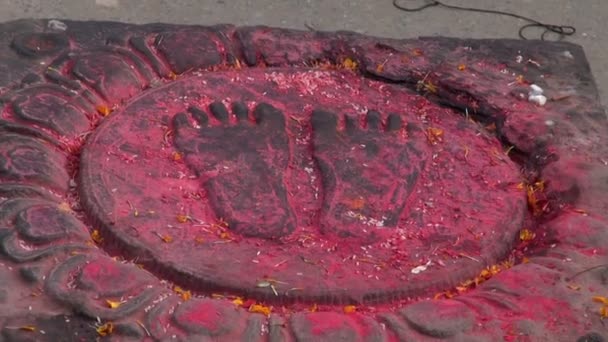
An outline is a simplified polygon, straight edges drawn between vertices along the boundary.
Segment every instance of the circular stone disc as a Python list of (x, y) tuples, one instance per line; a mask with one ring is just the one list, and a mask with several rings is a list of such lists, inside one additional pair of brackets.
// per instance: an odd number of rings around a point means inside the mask
[(189, 77), (145, 93), (106, 119), (87, 141), (82, 154), (80, 192), (86, 211), (120, 249), (179, 284), (200, 291), (227, 291), (272, 301), (300, 301), (329, 303), (378, 302), (430, 293), (453, 286), (479, 273), (486, 266), (505, 256), (523, 223), (527, 199), (515, 185), (521, 181), (517, 166), (501, 152), (501, 145), (495, 138), (481, 134), (480, 127), (448, 109), (441, 108), (405, 88), (368, 80), (350, 71), (275, 69), (254, 69), (243, 71), (228, 71)]

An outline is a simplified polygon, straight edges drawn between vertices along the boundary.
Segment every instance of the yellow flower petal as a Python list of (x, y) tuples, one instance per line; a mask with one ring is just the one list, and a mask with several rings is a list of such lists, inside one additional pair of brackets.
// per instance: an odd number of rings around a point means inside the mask
[(522, 229), (520, 232), (519, 237), (521, 241), (530, 241), (534, 239), (535, 237), (535, 233), (527, 229)]
[(353, 71), (357, 69), (358, 63), (350, 58), (346, 58), (342, 63), (342, 66), (345, 68)]
[(234, 304), (238, 306), (242, 306), (244, 303), (243, 299), (241, 297), (237, 297), (231, 302)]
[(94, 242), (99, 244), (103, 242), (103, 239), (100, 232), (96, 229), (97, 230), (93, 230), (91, 234), (91, 238)]
[(107, 306), (113, 309), (119, 308), (118, 307), (123, 303), (119, 301), (106, 300)]
[(112, 334), (114, 330), (114, 326), (113, 323), (109, 322), (98, 327), (96, 330), (99, 336), (103, 336), (102, 337)]

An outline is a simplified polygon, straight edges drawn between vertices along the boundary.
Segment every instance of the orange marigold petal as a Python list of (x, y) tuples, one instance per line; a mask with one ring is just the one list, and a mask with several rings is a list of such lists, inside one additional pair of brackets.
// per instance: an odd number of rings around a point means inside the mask
[(601, 303), (605, 305), (608, 305), (608, 298), (603, 296), (595, 296), (591, 299), (593, 299), (593, 301)]
[(181, 294), (181, 296), (182, 300), (187, 301), (192, 298), (192, 295), (190, 291), (188, 289), (187, 291), (183, 291)]
[(601, 318), (607, 318), (608, 316), (608, 306), (602, 306), (599, 311)]
[(269, 317), (272, 310), (271, 308), (263, 305), (258, 304), (254, 304), (249, 307), (249, 311), (255, 313), (259, 313), (263, 314)]
[(178, 161), (182, 159), (183, 158), (183, 154), (179, 152), (175, 151), (174, 151), (171, 156), (174, 161)]
[(345, 305), (343, 309), (344, 313), (354, 313), (356, 310), (357, 309), (356, 306), (352, 305), (347, 305), (346, 307)]
[(100, 105), (96, 107), (96, 109), (101, 115), (106, 116), (110, 114), (111, 113), (111, 109), (108, 106), (104, 105)]

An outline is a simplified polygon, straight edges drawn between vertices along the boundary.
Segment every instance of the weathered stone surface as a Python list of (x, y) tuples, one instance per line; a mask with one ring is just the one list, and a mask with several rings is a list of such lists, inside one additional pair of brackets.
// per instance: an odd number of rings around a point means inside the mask
[(444, 301), (423, 301), (407, 306), (401, 313), (410, 325), (419, 332), (434, 337), (442, 338), (453, 336), (459, 333), (467, 331), (473, 327), (475, 320), (475, 315), (467, 306), (459, 302), (452, 300), (446, 300)]
[[(358, 115), (346, 113), (360, 107), (333, 100), (359, 94), (361, 104), (380, 96), (377, 83), (363, 81), (350, 72), (272, 70), (266, 71), (248, 70), (240, 85), (236, 80), (242, 72), (217, 72), (212, 75), (181, 80), (148, 92), (105, 121), (93, 134), (83, 149), (80, 195), (89, 214), (129, 256), (148, 255), (150, 266), (178, 283), (198, 291), (232, 291), (276, 302), (377, 303), (430, 292), (452, 286), (480, 272), (480, 263), (461, 257), (462, 253), (491, 262), (506, 254), (523, 222), (526, 204), (522, 192), (515, 187), (520, 180), (515, 165), (506, 159), (496, 162), (491, 151), (500, 148), (499, 142), (478, 137), (476, 128), (455, 115), (404, 89), (384, 84), (383, 90), (404, 101), (385, 105), (385, 113), (369, 110)], [(453, 257), (445, 256), (443, 268), (432, 267), (422, 275), (405, 272), (431, 259), (431, 252), (451, 247)], [(357, 265), (356, 255), (367, 259), (366, 245), (374, 249), (375, 259), (392, 260), (398, 268), (379, 270), (373, 262)], [(467, 137), (472, 161), (455, 155), (464, 153), (461, 146), (443, 144), (450, 135)], [(457, 177), (468, 188), (459, 193), (449, 190), (448, 182)], [(476, 232), (481, 237), (459, 244), (473, 224), (481, 224)], [(176, 113), (167, 125), (153, 121), (167, 112)], [(271, 286), (257, 286), (265, 275), (280, 280)], [(417, 110), (435, 110), (427, 123), (416, 114)], [(112, 199), (122, 199), (118, 205), (113, 200), (103, 205), (108, 189), (112, 189)], [(503, 208), (497, 215), (472, 217), (478, 212), (495, 212), (497, 207)], [(405, 110), (396, 104), (411, 101), (418, 107)], [(170, 147), (163, 140), (169, 129), (174, 138)], [(315, 109), (332, 106), (343, 115)], [(222, 97), (242, 100), (226, 104), (216, 99)], [(445, 218), (443, 223), (432, 223), (434, 215)], [(340, 265), (350, 256), (353, 267)], [(304, 240), (308, 248), (302, 248), (293, 242)], [(152, 171), (144, 166), (152, 163), (158, 166)], [(313, 97), (317, 92), (326, 96), (318, 100)], [(191, 251), (187, 258), (182, 252), (185, 247)], [(334, 268), (329, 272), (317, 262)], [(469, 209), (460, 204), (475, 202)], [(224, 253), (216, 253), (219, 242)], [(454, 271), (446, 278), (446, 267)], [(305, 85), (316, 92), (300, 89)]]
[[(41, 19), (0, 24), (0, 283), (0, 337), (10, 341), (107, 340), (377, 341), (450, 339), (454, 341), (515, 340), (553, 340), (604, 341), (605, 271), (608, 196), (607, 122), (581, 48), (565, 43), (429, 38), (413, 40), (382, 39), (350, 33), (303, 32), (263, 27), (143, 25), (112, 23), (67, 22), (58, 26)], [(527, 100), (532, 83), (542, 88), (548, 102), (542, 107)]]
[(377, 322), (366, 316), (356, 314), (348, 315), (330, 312), (321, 312), (317, 313), (302, 313), (293, 315), (291, 319), (292, 328), (296, 341), (382, 341), (386, 340), (386, 335)]

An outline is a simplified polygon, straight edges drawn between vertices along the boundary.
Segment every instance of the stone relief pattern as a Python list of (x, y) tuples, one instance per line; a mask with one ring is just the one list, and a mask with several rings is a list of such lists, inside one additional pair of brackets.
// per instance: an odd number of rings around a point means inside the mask
[[(510, 94), (492, 93), (492, 84), (509, 78), (499, 72), (490, 73), (495, 79), (478, 78), (472, 91), (484, 92), (484, 96), (463, 91), (459, 85), (468, 79), (452, 79), (442, 71), (465, 55), (456, 48), (439, 68), (431, 58), (415, 60), (412, 68), (402, 69), (395, 60), (399, 52), (410, 51), (414, 60), (418, 48), (411, 42), (380, 40), (345, 34), (336, 36), (265, 29), (222, 27), (181, 29), (142, 36), (99, 39), (98, 47), (80, 50), (65, 33), (30, 33), (14, 37), (11, 48), (25, 58), (55, 57), (42, 75), (27, 75), (22, 88), (3, 95), (5, 116), (0, 124), (0, 194), (4, 200), (0, 206), (0, 245), (5, 265), (12, 265), (13, 271), (41, 288), (42, 296), (48, 296), (73, 311), (103, 321), (113, 321), (118, 328), (114, 335), (127, 338), (169, 340), (173, 335), (185, 340), (213, 339), (259, 341), (319, 340), (380, 341), (395, 339), (417, 340), (423, 337), (468, 340), (483, 339), (483, 332), (490, 326), (508, 335), (511, 327), (500, 324), (503, 315), (521, 315), (521, 321), (534, 326), (527, 328), (542, 337), (545, 332), (541, 318), (531, 322), (517, 304), (537, 297), (530, 274), (562, 284), (565, 276), (580, 268), (562, 262), (560, 247), (542, 257), (532, 258), (529, 263), (514, 266), (508, 272), (522, 275), (521, 281), (505, 283), (499, 274), (470, 293), (451, 299), (413, 303), (394, 313), (380, 313), (374, 316), (328, 312), (296, 313), (287, 318), (272, 314), (269, 318), (237, 308), (232, 303), (217, 299), (198, 297), (185, 301), (148, 273), (132, 263), (111, 258), (95, 246), (85, 220), (67, 204), (74, 170), (67, 167), (77, 147), (64, 145), (64, 140), (83, 137), (112, 110), (151, 87), (193, 71), (210, 72), (224, 67), (305, 66), (325, 59), (337, 63), (346, 56), (359, 61), (359, 71), (387, 80), (409, 83), (434, 82), (438, 93), (466, 106), (477, 104), (480, 112), (490, 116), (506, 106), (501, 98)], [(560, 222), (547, 223), (546, 231), (559, 231), (553, 239), (566, 244), (583, 240), (589, 246), (598, 246), (606, 240), (601, 219), (591, 233), (599, 239), (567, 236), (569, 225), (591, 220), (592, 216), (572, 214)], [(516, 133), (520, 126), (507, 115), (502, 132), (517, 149), (531, 152), (537, 141), (520, 141)], [(561, 148), (560, 143), (572, 146), (573, 142), (553, 142), (540, 130), (535, 139), (542, 139), (547, 151), (537, 152), (536, 159), (550, 158), (549, 147)], [(556, 300), (554, 306), (543, 308), (546, 313), (564, 319), (571, 303)], [(546, 110), (529, 107), (531, 121), (552, 117)], [(39, 260), (52, 260), (53, 267), (33, 271)], [(118, 308), (110, 308), (105, 300), (118, 300), (122, 302)], [(557, 300), (567, 289), (563, 285), (555, 294)], [(434, 56), (432, 42), (424, 54)], [(340, 322), (339, 325), (324, 326), (323, 321)], [(573, 325), (583, 324), (580, 319), (571, 317)], [(180, 39), (187, 39), (189, 49), (184, 49)], [(486, 326), (483, 330), (474, 323), (483, 321)], [(585, 120), (601, 120), (589, 114)], [(548, 301), (539, 300), (539, 305), (547, 305)], [(117, 94), (113, 89), (128, 89)]]

